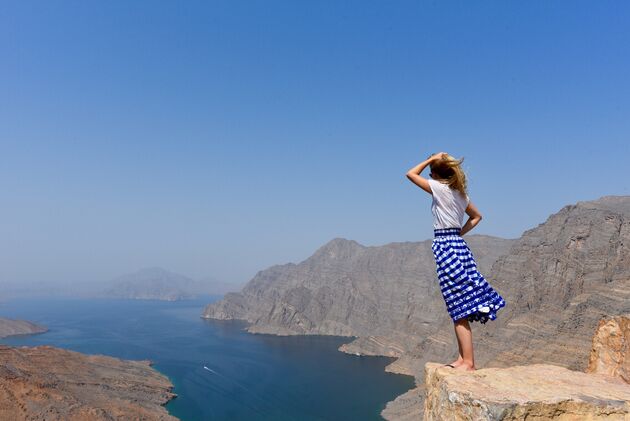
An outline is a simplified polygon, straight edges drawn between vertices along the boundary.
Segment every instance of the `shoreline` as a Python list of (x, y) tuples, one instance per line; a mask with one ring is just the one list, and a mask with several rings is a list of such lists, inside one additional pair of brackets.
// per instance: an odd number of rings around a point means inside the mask
[(230, 318), (220, 318), (204, 317), (202, 312), (201, 319), (221, 321), (237, 321), (247, 324), (242, 330), (250, 334), (280, 336), (286, 337), (291, 336), (321, 336), (347, 338), (352, 340), (339, 346), (336, 350), (350, 356), (370, 357), (384, 357), (394, 359), (384, 368), (383, 372), (413, 377), (415, 386), (385, 403), (385, 408), (378, 414), (385, 420), (417, 419), (421, 412), (419, 393), (423, 391), (424, 379), (420, 379), (415, 375), (411, 364), (415, 359), (407, 355), (402, 349), (398, 349), (398, 355), (382, 353), (362, 347), (364, 341), (373, 341), (384, 347), (388, 345), (378, 341), (378, 336), (339, 335), (322, 333), (297, 333), (288, 329), (264, 327), (254, 325), (254, 323), (246, 319)]

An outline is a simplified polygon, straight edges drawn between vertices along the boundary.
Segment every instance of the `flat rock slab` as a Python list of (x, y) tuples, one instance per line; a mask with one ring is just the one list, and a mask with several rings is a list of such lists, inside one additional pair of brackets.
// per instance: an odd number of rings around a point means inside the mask
[(578, 372), (554, 365), (538, 364), (505, 368), (487, 368), (469, 372), (458, 370), (435, 363), (426, 363), (425, 368), (425, 378), (427, 393), (424, 409), (425, 421), (438, 420), (458, 421), (463, 420), (621, 420), (626, 421), (630, 420), (630, 386), (620, 379), (604, 375)]

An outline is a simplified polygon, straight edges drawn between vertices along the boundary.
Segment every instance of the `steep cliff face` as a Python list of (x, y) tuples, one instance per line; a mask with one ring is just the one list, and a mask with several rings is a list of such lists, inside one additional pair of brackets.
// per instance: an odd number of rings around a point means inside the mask
[[(411, 344), (415, 343), (447, 318), (445, 306), (436, 286), (435, 267), (429, 241), (392, 243), (376, 247), (366, 247), (354, 241), (336, 238), (320, 248), (310, 257), (301, 263), (274, 266), (258, 273), (241, 292), (227, 294), (222, 301), (208, 305), (203, 313), (203, 317), (219, 319), (244, 319), (250, 322), (249, 331), (257, 333), (292, 334), (325, 334), (363, 337), (360, 342), (366, 353), (373, 352), (382, 356), (384, 352), (398, 355)], [(512, 241), (493, 237), (472, 235), (466, 239), (474, 252), (482, 271), (488, 271), (498, 256), (508, 251)]]
[(592, 336), (600, 320), (607, 315), (618, 315), (630, 312), (630, 197), (604, 197), (599, 200), (579, 203), (564, 208), (541, 225), (524, 233), (508, 254), (499, 258), (493, 268), (492, 276), (498, 289), (505, 292), (509, 304), (501, 321), (481, 334), (482, 346), (492, 351), (483, 356), (491, 366), (502, 366), (535, 362), (558, 364), (575, 370), (584, 371), (588, 363)]
[[(495, 321), (484, 326), (473, 326), (476, 366), (481, 367), (501, 367), (537, 363), (552, 364), (583, 372), (588, 365), (591, 349), (591, 340), (601, 318), (630, 313), (630, 196), (611, 196), (567, 206), (538, 226), (525, 232), (511, 247), (510, 252), (498, 258), (489, 275), (492, 284), (506, 298), (507, 304), (503, 314)], [(448, 361), (457, 358), (457, 348), (451, 321), (446, 321), (403, 356), (414, 372), (420, 387), (407, 396), (407, 401), (413, 398), (421, 406), (424, 398), (423, 365), (429, 361)]]
[(49, 346), (25, 347), (12, 347), (0, 345), (0, 420), (28, 420), (74, 421), (123, 419), (128, 420), (155, 420), (174, 421), (178, 419), (170, 416), (162, 405), (176, 396), (172, 391), (173, 386), (167, 378), (151, 368), (149, 361), (129, 361), (101, 355), (88, 355)]

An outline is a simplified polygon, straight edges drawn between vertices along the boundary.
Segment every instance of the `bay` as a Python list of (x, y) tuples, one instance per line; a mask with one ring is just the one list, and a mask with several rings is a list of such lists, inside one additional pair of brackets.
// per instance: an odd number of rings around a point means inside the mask
[(386, 403), (414, 386), (413, 377), (384, 372), (384, 367), (391, 362), (391, 358), (347, 355), (336, 349), (354, 338), (319, 335), (285, 336), (246, 333), (244, 321), (203, 320), (200, 316), (205, 305), (220, 298), (209, 296), (197, 299), (172, 302), (153, 300), (46, 298), (13, 299), (0, 303), (0, 316), (28, 320), (47, 327), (49, 331), (43, 334), (9, 337), (0, 340), (2, 344), (35, 346), (45, 344), (90, 354), (102, 354), (127, 359), (150, 359), (155, 369), (169, 377), (178, 396), (166, 405), (168, 412), (184, 421), (211, 420), (382, 420), (380, 413)]

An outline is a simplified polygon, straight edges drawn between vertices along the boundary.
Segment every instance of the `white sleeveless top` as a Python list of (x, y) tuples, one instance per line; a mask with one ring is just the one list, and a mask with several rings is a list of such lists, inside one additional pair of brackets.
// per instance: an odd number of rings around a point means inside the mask
[(469, 202), (469, 197), (441, 182), (433, 179), (428, 179), (432, 192), (433, 199), (431, 208), (433, 216), (433, 229), (454, 228), (461, 228), (463, 223), (465, 212)]

